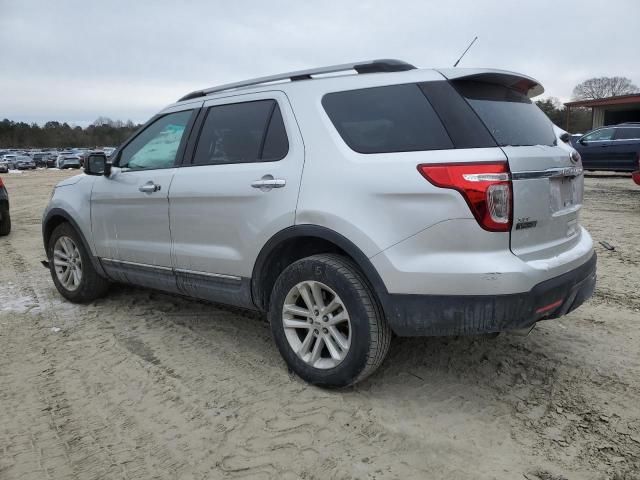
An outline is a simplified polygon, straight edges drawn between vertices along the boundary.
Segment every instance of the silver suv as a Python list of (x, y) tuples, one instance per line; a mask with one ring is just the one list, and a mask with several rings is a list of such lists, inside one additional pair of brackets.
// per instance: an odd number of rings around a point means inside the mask
[(544, 90), (535, 80), (517, 73), (480, 69), (419, 69), (398, 60), (375, 60), (266, 77), (190, 93), (151, 119), (107, 160), (102, 154), (88, 157), (84, 174), (64, 180), (56, 187), (43, 219), (43, 235), (51, 276), (61, 295), (74, 302), (88, 302), (106, 293), (109, 282), (123, 282), (268, 313), (274, 340), (289, 367), (309, 383), (334, 387), (354, 384), (373, 372), (385, 358), (392, 336), (477, 334), (529, 328), (539, 320), (556, 318), (580, 306), (594, 292), (596, 260), (590, 235), (577, 222), (582, 202), (583, 178), (579, 155), (557, 134), (548, 118), (528, 99)]

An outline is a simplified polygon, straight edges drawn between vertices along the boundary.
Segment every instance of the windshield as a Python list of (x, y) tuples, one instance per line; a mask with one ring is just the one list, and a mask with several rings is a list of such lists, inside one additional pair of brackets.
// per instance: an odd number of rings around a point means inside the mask
[(525, 95), (517, 91), (501, 85), (469, 80), (454, 82), (454, 86), (464, 97), (492, 134), (499, 146), (557, 145), (557, 141), (553, 129), (553, 125), (546, 115)]

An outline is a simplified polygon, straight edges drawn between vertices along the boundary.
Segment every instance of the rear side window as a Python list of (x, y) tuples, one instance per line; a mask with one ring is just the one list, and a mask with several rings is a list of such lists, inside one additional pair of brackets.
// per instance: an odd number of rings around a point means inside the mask
[(640, 139), (640, 127), (625, 127), (621, 128), (618, 128), (615, 137), (618, 140)]
[(425, 96), (416, 84), (405, 84), (331, 93), (324, 96), (321, 103), (335, 127), (347, 145), (356, 152), (367, 154), (412, 151), (448, 149), (454, 148), (452, 142), (434, 110)]
[(465, 98), (483, 122), (499, 146), (556, 145), (556, 139), (551, 122), (545, 114), (525, 95), (517, 91), (504, 86), (485, 82), (463, 80), (452, 82), (456, 88)]
[(194, 158), (194, 165), (201, 165), (247, 163), (265, 161), (276, 161), (285, 157), (288, 152), (289, 146), (281, 113), (276, 101), (272, 100), (257, 101), (216, 106), (210, 107), (201, 132)]

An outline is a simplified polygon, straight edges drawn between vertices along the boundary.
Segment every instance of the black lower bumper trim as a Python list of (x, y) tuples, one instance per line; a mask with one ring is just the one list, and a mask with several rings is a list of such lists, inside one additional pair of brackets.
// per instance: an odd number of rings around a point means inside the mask
[(592, 296), (596, 281), (596, 254), (594, 253), (590, 260), (576, 269), (537, 285), (528, 292), (504, 295), (474, 295), (466, 296), (390, 294), (382, 301), (389, 325), (398, 336), (438, 336), (488, 333), (527, 328), (538, 321), (562, 316), (575, 309)]

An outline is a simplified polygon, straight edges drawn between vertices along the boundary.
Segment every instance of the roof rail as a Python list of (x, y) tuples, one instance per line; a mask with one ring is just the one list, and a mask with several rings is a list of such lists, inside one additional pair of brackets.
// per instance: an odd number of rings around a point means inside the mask
[(182, 101), (205, 96), (217, 92), (267, 83), (288, 80), (292, 81), (307, 80), (311, 79), (313, 75), (318, 75), (353, 70), (360, 74), (386, 72), (395, 72), (411, 70), (417, 67), (400, 60), (392, 59), (380, 59), (378, 60), (365, 61), (322, 67), (313, 69), (303, 70), (262, 77), (223, 85), (207, 89), (192, 92), (182, 97), (177, 101)]

